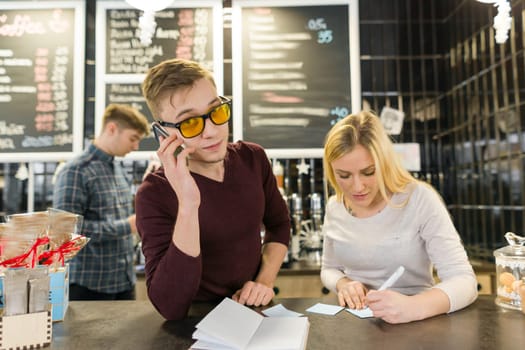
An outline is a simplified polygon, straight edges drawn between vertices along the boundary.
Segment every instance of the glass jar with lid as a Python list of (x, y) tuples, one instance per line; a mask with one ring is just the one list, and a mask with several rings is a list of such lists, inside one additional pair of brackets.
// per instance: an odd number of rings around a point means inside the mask
[(494, 251), (496, 266), (497, 290), (496, 304), (503, 307), (517, 310), (521, 310), (522, 298), (520, 294), (521, 287), (525, 284), (525, 238), (517, 235), (511, 232), (506, 232), (505, 237), (509, 245), (501, 248)]

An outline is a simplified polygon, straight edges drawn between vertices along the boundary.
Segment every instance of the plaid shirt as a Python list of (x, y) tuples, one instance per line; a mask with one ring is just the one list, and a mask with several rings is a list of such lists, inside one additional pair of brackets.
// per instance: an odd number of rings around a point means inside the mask
[(134, 266), (134, 253), (133, 238), (127, 218), (133, 214), (133, 200), (130, 185), (119, 163), (114, 162), (114, 158), (91, 144), (83, 154), (67, 163), (57, 176), (53, 197), (53, 207), (82, 215), (83, 219), (82, 234), (90, 238), (88, 243), (70, 262), (70, 283), (75, 283), (95, 291), (106, 293), (117, 293), (133, 289), (136, 281)]

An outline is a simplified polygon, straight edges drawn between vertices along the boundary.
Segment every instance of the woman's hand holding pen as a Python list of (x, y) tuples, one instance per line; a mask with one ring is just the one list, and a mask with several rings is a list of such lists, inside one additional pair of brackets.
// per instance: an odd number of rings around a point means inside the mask
[(375, 317), (380, 318), (389, 323), (403, 323), (412, 321), (416, 318), (414, 314), (418, 312), (414, 309), (414, 302), (409, 301), (411, 297), (391, 290), (376, 291), (371, 290), (366, 297), (367, 304), (373, 312)]
[(402, 320), (403, 316), (407, 314), (407, 312), (410, 308), (410, 303), (407, 296), (391, 290), (382, 290), (384, 291), (371, 290), (366, 297), (366, 301), (371, 310), (374, 312), (374, 317), (381, 318), (385, 321), (391, 323), (397, 323), (408, 322)]
[(450, 308), (450, 302), (446, 293), (438, 288), (432, 288), (421, 293), (413, 295), (405, 295), (392, 290), (374, 291), (371, 290), (367, 295), (366, 300), (375, 317), (380, 318), (389, 323), (405, 323), (424, 319), (436, 314), (446, 313)]
[(338, 292), (337, 294), (340, 307), (341, 306), (347, 306), (352, 309), (361, 309), (367, 306), (366, 301), (366, 296), (368, 289), (360, 282), (348, 279), (347, 277), (343, 277), (338, 281), (336, 287)]

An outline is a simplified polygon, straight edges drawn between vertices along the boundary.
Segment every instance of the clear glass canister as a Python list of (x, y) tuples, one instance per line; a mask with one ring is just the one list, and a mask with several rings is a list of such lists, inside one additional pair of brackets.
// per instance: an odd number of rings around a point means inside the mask
[(501, 248), (494, 251), (496, 266), (497, 290), (496, 304), (503, 307), (518, 310), (522, 310), (521, 306), (522, 300), (520, 293), (521, 288), (525, 283), (525, 238), (517, 235), (511, 232), (504, 234), (510, 245)]

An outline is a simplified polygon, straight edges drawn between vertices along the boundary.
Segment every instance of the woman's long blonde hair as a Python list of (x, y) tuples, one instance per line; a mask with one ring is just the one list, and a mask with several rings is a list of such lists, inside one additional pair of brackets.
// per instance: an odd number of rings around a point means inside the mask
[(387, 203), (390, 203), (388, 194), (404, 192), (408, 184), (418, 181), (402, 166), (399, 155), (395, 151), (391, 140), (384, 129), (381, 122), (377, 116), (371, 112), (363, 111), (356, 114), (349, 115), (336, 123), (328, 133), (325, 141), (323, 162), (325, 175), (336, 194), (338, 200), (341, 201), (343, 196), (342, 189), (338, 186), (331, 163), (352, 150), (359, 144), (369, 151), (374, 161), (377, 180), (380, 193)]

